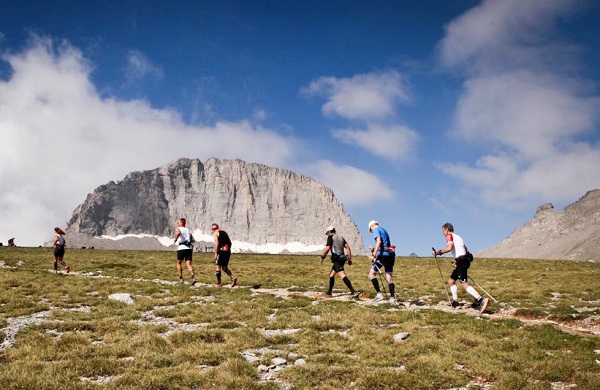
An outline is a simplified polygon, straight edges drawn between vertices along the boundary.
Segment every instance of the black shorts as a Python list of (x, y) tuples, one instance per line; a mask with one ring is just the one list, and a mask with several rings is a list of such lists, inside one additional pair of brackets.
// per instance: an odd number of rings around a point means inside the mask
[(64, 257), (65, 249), (64, 247), (54, 247), (54, 257)]
[(218, 254), (218, 258), (216, 264), (216, 265), (223, 266), (227, 267), (229, 263), (230, 259), (231, 253), (230, 251), (219, 251)]
[(336, 272), (336, 273), (344, 271), (344, 266), (346, 262), (347, 261), (345, 257), (343, 258), (339, 258), (335, 260), (332, 260), (332, 271)]
[(192, 256), (193, 250), (191, 249), (185, 249), (183, 250), (178, 250), (177, 253), (177, 260), (180, 261), (184, 260), (188, 261), (192, 261)]
[(450, 277), (453, 281), (458, 281), (463, 284), (468, 282), (468, 270), (470, 266), (470, 260), (462, 256), (456, 259), (455, 258), (456, 267), (452, 273)]

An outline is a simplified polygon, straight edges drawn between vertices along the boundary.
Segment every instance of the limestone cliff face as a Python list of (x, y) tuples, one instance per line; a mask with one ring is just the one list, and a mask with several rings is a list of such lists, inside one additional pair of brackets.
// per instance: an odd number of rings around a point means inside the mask
[(296, 174), (290, 171), (237, 160), (220, 160), (212, 158), (204, 164), (196, 159), (180, 159), (153, 170), (129, 173), (121, 182), (110, 182), (97, 188), (74, 212), (68, 224), (67, 234), (77, 238), (77, 244), (83, 244), (81, 239), (104, 235), (113, 236), (132, 234), (143, 234), (172, 237), (179, 217), (187, 218), (189, 228), (210, 232), (210, 225), (215, 221), (236, 240), (259, 245), (298, 242), (308, 245), (325, 245), (325, 227), (333, 224), (339, 232), (359, 254), (364, 251), (362, 239), (356, 225), (344, 211), (331, 190), (310, 177)]
[(594, 260), (600, 258), (600, 189), (587, 192), (581, 199), (565, 207), (563, 211), (558, 211), (549, 203), (538, 207), (534, 218), (515, 231), (507, 238), (498, 244), (477, 253), (478, 257), (517, 258), (564, 259)]

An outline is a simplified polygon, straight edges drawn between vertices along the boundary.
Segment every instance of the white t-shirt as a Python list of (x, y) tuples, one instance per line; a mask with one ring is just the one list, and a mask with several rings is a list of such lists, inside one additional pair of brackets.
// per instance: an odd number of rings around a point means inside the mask
[(462, 238), (458, 235), (454, 233), (451, 232), (446, 235), (446, 238), (447, 242), (453, 242), (453, 246), (452, 253), (455, 259), (466, 254), (466, 250), (464, 242)]
[(180, 234), (178, 238), (178, 246), (177, 250), (182, 250), (191, 249), (190, 247), (183, 244), (183, 242), (188, 241), (190, 240), (191, 234), (188, 228), (184, 227), (178, 227)]

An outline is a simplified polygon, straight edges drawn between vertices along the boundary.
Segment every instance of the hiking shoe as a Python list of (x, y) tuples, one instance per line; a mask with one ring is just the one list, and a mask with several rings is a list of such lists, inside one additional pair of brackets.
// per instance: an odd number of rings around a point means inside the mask
[(479, 310), (482, 302), (483, 300), (483, 298), (479, 298), (481, 299), (475, 299), (470, 307), (476, 310)]
[(355, 291), (351, 293), (351, 298), (355, 299), (359, 299), (361, 293), (357, 291)]
[(391, 305), (396, 305), (397, 303), (395, 298), (393, 297), (391, 297), (388, 302)]
[(481, 313), (484, 313), (488, 305), (489, 301), (489, 299), (487, 298), (482, 298), (479, 305), (479, 309)]
[(184, 284), (184, 279), (182, 278), (180, 278), (179, 281), (180, 284)]
[(215, 286), (218, 288), (222, 288), (222, 284), (220, 283), (219, 283)]
[(231, 286), (232, 288), (236, 286), (237, 284), (237, 279), (238, 278), (234, 277), (231, 282)]
[(384, 299), (382, 294), (381, 293), (377, 293), (377, 294), (373, 300), (373, 302), (378, 302)]
[(197, 283), (196, 282), (195, 278), (192, 278), (191, 281), (191, 286), (193, 286)]
[(457, 301), (452, 301), (451, 304), (452, 308), (455, 308), (460, 306), (460, 303)]
[(67, 274), (70, 273), (70, 268), (71, 267), (67, 266), (66, 265), (65, 270)]

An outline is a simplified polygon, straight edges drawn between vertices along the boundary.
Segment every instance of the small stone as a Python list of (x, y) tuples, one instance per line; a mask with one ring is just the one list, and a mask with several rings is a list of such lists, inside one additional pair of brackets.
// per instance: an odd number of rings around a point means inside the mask
[(402, 333), (395, 334), (393, 338), (395, 342), (399, 342), (403, 341), (409, 337), (410, 335), (411, 334), (404, 332), (400, 332)]
[(132, 295), (129, 293), (116, 293), (108, 296), (109, 299), (119, 301), (129, 305), (134, 304), (135, 302)]
[(287, 364), (287, 360), (282, 358), (277, 357), (272, 359), (271, 358), (271, 362), (276, 366), (280, 366), (285, 365)]
[(266, 372), (269, 370), (269, 367), (265, 365), (262, 364), (257, 367), (257, 370), (259, 373)]

